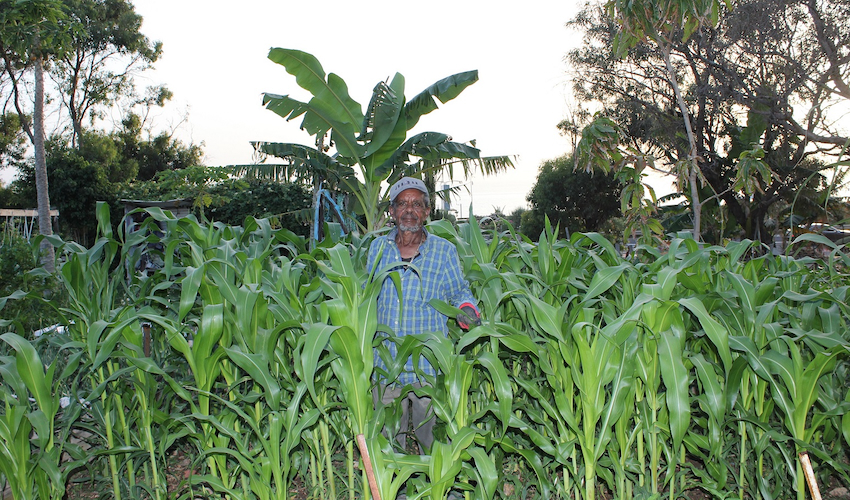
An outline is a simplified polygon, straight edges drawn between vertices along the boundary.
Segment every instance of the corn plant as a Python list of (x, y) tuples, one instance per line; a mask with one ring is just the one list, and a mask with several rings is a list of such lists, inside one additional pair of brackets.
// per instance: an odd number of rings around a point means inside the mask
[(175, 221), (160, 212), (155, 217), (174, 227), (174, 236), (165, 246), (179, 252), (182, 258), (179, 263), (167, 263), (163, 270), (167, 278), (181, 280), (180, 300), (177, 308), (170, 307), (167, 316), (149, 319), (162, 327), (172, 347), (184, 356), (193, 375), (197, 399), (191, 396), (192, 413), (187, 421), (206, 459), (207, 473), (192, 478), (191, 484), (209, 486), (216, 490), (242, 498), (286, 498), (293, 468), (292, 451), (300, 442), (301, 431), (316, 423), (318, 410), (302, 409), (301, 402), (307, 390), (306, 384), (284, 375), (280, 362), (291, 347), (286, 331), (302, 328), (298, 318), (279, 319), (286, 313), (285, 303), (270, 299), (271, 293), (285, 288), (278, 279), (267, 280), (263, 275), (284, 276), (293, 267), (272, 262), (272, 256), (277, 255), (279, 240), (272, 234), (268, 221), (247, 221), (246, 228), (206, 227), (193, 220)]
[[(451, 490), (475, 498), (680, 498), (697, 488), (717, 498), (787, 498), (788, 492), (805, 493), (795, 452), (807, 451), (816, 459), (817, 475), (850, 482), (846, 460), (850, 433), (848, 369), (846, 257), (840, 244), (831, 246), (826, 260), (758, 255), (759, 245), (749, 241), (704, 247), (689, 239), (673, 239), (665, 252), (644, 245), (627, 261), (599, 234), (577, 234), (563, 241), (548, 224), (536, 244), (514, 231), (483, 230), (474, 219), (457, 227), (441, 220), (428, 228), (454, 243), (482, 313), (482, 325), (463, 333), (451, 319), (449, 338), (427, 333), (399, 338), (397, 360), (388, 359), (374, 312), (377, 283), (394, 277), (390, 270), (364, 269), (370, 235), (330, 239), (315, 246), (260, 219), (247, 219), (242, 227), (206, 223), (153, 209), (141, 232), (113, 235), (102, 210), (100, 239), (90, 248), (55, 240), (64, 257), (58, 280), (68, 291), (69, 307), (55, 308), (68, 328), (33, 343), (11, 333), (3, 337), (0, 437), (4, 445), (1, 474), (20, 498), (59, 496), (72, 469), (89, 466), (92, 476), (105, 477), (114, 497), (170, 498), (163, 467), (178, 442), (195, 453), (185, 495), (211, 495), (242, 499), (286, 499), (297, 476), (315, 498), (365, 497), (369, 490), (363, 468), (356, 465), (368, 452), (382, 499), (402, 491), (420, 498), (445, 498)], [(407, 455), (379, 432), (396, 427), (399, 403), (373, 405), (373, 375), (395, 378), (407, 357), (425, 358), (439, 370), (436, 377), (420, 375), (426, 385), (403, 388), (431, 398), (436, 418), (435, 442), (425, 455)], [(139, 247), (158, 242), (162, 267), (141, 275), (133, 271)], [(385, 358), (386, 373), (374, 374), (373, 353)], [(451, 318), (459, 311), (436, 300), (432, 305)], [(86, 439), (87, 452), (67, 439), (70, 433)], [(153, 338), (146, 342), (140, 323), (149, 323)], [(57, 396), (68, 396), (68, 407), (57, 409)], [(57, 461), (61, 451), (69, 452), (70, 462)], [(366, 446), (354, 450), (359, 433)]]
[[(124, 271), (123, 264), (132, 265), (132, 258), (125, 252), (139, 242), (138, 238), (126, 245), (115, 239), (110, 224), (107, 204), (99, 204), (97, 210), (99, 238), (92, 248), (86, 249), (74, 243), (55, 242), (65, 258), (59, 273), (59, 280), (69, 295), (69, 306), (62, 309), (67, 327), (67, 340), (60, 348), (70, 354), (71, 366), (76, 369), (77, 381), (73, 384), (79, 392), (70, 404), (76, 408), (81, 397), (90, 407), (85, 419), (73, 424), (95, 438), (96, 443), (88, 443), (106, 451), (111, 486), (116, 498), (121, 498), (122, 493), (136, 488), (136, 461), (141, 450), (148, 450), (148, 459), (144, 461), (151, 473), (150, 492), (153, 498), (160, 498), (166, 490), (157, 468), (148, 402), (143, 392), (135, 393), (122, 377), (135, 369), (122, 361), (124, 355), (120, 347), (128, 332), (140, 327)], [(134, 404), (141, 404), (139, 413), (129, 407)]]
[[(16, 500), (41, 499), (59, 499), (64, 496), (67, 477), (82, 460), (78, 450), (71, 446), (66, 446), (64, 440), (56, 440), (57, 416), (60, 410), (60, 397), (57, 390), (58, 381), (55, 376), (56, 362), (45, 366), (35, 348), (29, 341), (14, 333), (5, 333), (0, 338), (14, 350), (14, 356), (0, 356), (0, 372), (3, 382), (0, 386), (0, 396), (3, 400), (4, 410), (0, 418), (0, 470), (11, 491), (12, 498)], [(74, 460), (63, 463), (62, 456), (65, 451), (71, 452)]]

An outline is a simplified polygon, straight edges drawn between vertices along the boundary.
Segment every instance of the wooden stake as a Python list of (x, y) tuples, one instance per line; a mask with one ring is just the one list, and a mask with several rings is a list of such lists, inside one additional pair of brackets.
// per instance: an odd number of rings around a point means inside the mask
[(365, 437), (362, 433), (356, 436), (356, 441), (361, 455), (372, 495), (375, 500), (381, 500), (380, 493), (376, 481), (373, 468), (366, 444)]
[(800, 452), (799, 457), (807, 483), (811, 493), (813, 500), (821, 500), (821, 497), (816, 479), (813, 470), (809, 456), (806, 452)]
[(150, 357), (151, 351), (151, 323), (142, 323), (143, 343), (143, 349), (145, 357)]

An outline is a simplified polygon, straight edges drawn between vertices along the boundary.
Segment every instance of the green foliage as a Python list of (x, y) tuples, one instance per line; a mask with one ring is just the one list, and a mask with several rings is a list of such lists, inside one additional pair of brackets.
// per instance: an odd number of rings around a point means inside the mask
[[(135, 158), (130, 158), (123, 155), (122, 148), (126, 147), (119, 138), (113, 134), (109, 135), (94, 131), (83, 133), (79, 140), (79, 144), (75, 152), (90, 163), (96, 164), (103, 172), (107, 181), (111, 184), (118, 184), (128, 182), (135, 179), (138, 173), (138, 164)], [(69, 149), (58, 144), (53, 144), (54, 151), (48, 153), (57, 156), (63, 153), (67, 154)]]
[(621, 185), (612, 173), (576, 171), (572, 156), (563, 156), (556, 159), (545, 161), (541, 167), (534, 185), (527, 198), (531, 206), (531, 210), (523, 215), (522, 233), (535, 240), (544, 229), (544, 222), (547, 217), (553, 225), (559, 225), (561, 238), (573, 232), (597, 231), (608, 219), (619, 214)]
[[(60, 213), (60, 233), (83, 244), (90, 244), (94, 239), (97, 223), (94, 217), (96, 204), (101, 201), (109, 203), (115, 218), (119, 217), (123, 210), (117, 204), (119, 183), (110, 179), (114, 178), (120, 181), (126, 175), (134, 175), (132, 162), (127, 173), (125, 165), (110, 137), (97, 133), (84, 135), (80, 148), (71, 148), (62, 144), (61, 140), (50, 141), (46, 146), (48, 174), (50, 178), (49, 191), (52, 204)], [(11, 188), (17, 202), (27, 204), (19, 208), (33, 208), (29, 204), (36, 195), (36, 181), (32, 164), (21, 167), (18, 179), (13, 182)]]
[(67, 50), (71, 34), (78, 27), (68, 17), (61, 2), (54, 0), (29, 0), (20, 2), (15, 0), (1, 0), (0, 5), (0, 27), (0, 41), (3, 47), (4, 56), (10, 60), (17, 69), (5, 64), (4, 71), (10, 72), (32, 63), (37, 59), (49, 59), (50, 55), (62, 54)]
[(267, 182), (256, 180), (243, 180), (238, 183), (219, 183), (211, 189), (211, 196), (220, 200), (221, 204), (211, 204), (205, 213), (209, 219), (231, 225), (242, 225), (247, 217), (272, 219), (275, 227), (288, 229), (294, 233), (306, 237), (310, 234), (304, 211), (310, 207), (312, 200), (309, 191), (301, 184)]
[[(38, 245), (27, 241), (3, 227), (4, 236), (0, 249), (0, 319), (0, 331), (13, 331), (26, 337), (32, 332), (58, 324), (61, 316), (56, 309), (67, 304), (67, 299), (59, 286), (55, 276), (45, 273), (40, 270)], [(15, 299), (6, 299), (13, 295)]]
[[(769, 243), (777, 231), (777, 220), (788, 220), (787, 210), (800, 208), (800, 216), (828, 218), (825, 193), (839, 189), (830, 179), (830, 167), (839, 167), (847, 134), (833, 126), (837, 117), (829, 111), (845, 104), (848, 93), (822, 93), (816, 81), (847, 73), (847, 61), (834, 59), (829, 55), (847, 48), (846, 5), (842, 2), (786, 1), (782, 16), (766, 0), (664, 0), (630, 1), (610, 0), (602, 10), (588, 5), (569, 24), (586, 35), (583, 45), (569, 52), (568, 61), (575, 73), (574, 86), (577, 102), (596, 102), (597, 116), (580, 109), (578, 123), (564, 123), (564, 130), (584, 130), (576, 152), (581, 166), (606, 170), (630, 165), (637, 173), (650, 166), (675, 173), (677, 195), (687, 198), (691, 216), (686, 227), (696, 229), (708, 242), (719, 242), (739, 235)], [(770, 113), (777, 109), (795, 109), (793, 114)], [(645, 211), (634, 220), (656, 216)], [(843, 77), (835, 82), (846, 89)], [(638, 209), (639, 205), (631, 202), (627, 208)]]
[(25, 158), (26, 142), (18, 115), (11, 113), (0, 115), (0, 170), (7, 168), (15, 168), (22, 164)]
[[(22, 338), (2, 337), (15, 353), (0, 359), (5, 419), (35, 418), (37, 412), (15, 413), (12, 395), (30, 391), (47, 416), (60, 396), (69, 396), (68, 406), (56, 415), (54, 429), (85, 430), (93, 478), (117, 500), (145, 490), (151, 498), (227, 495), (246, 499), (287, 499), (295, 479), (320, 498), (365, 496), (367, 488), (354, 449), (355, 435), (363, 434), (382, 497), (446, 498), (449, 491), (468, 492), (471, 498), (513, 498), (520, 483), (522, 498), (677, 498), (708, 494), (721, 498), (784, 498), (805, 492), (795, 454), (805, 450), (816, 458), (816, 475), (850, 483), (850, 388), (847, 383), (850, 364), (848, 258), (845, 248), (817, 235), (800, 236), (790, 247), (816, 241), (827, 249), (826, 260), (762, 255), (752, 240), (711, 247), (689, 239), (673, 239), (666, 251), (642, 245), (626, 260), (601, 234), (581, 232), (560, 240), (548, 224), (535, 245), (509, 227), (506, 231), (482, 230), (475, 219), (455, 227), (446, 220), (430, 223), (428, 230), (453, 242), (481, 309), (482, 325), (465, 332), (451, 319), (449, 338), (427, 332), (398, 339), (398, 356), (393, 360), (380, 340), (374, 312), (376, 285), (393, 270), (364, 268), (371, 235), (324, 242), (311, 249), (306, 240), (263, 219), (246, 218), (241, 226), (202, 223), (192, 216), (176, 220), (153, 208), (145, 230), (126, 235), (112, 231), (105, 205), (98, 208), (99, 238), (90, 248), (53, 239), (64, 255), (58, 278), (69, 294), (65, 332), (52, 334), (38, 364)], [(414, 456), (383, 437), (382, 427), (398, 428), (398, 401), (386, 406), (372, 402), (375, 355), (383, 357), (388, 371), (396, 372), (407, 357), (425, 357), (440, 371), (436, 377), (419, 374), (427, 384), (410, 390), (431, 397), (437, 424), (431, 453)], [(191, 450), (195, 470), (185, 481), (192, 491), (176, 490), (163, 477), (168, 458), (181, 443)], [(132, 273), (140, 250), (159, 253), (163, 265), (144, 274)], [(44, 484), (59, 492), (67, 466), (60, 462)], [(436, 299), (431, 305), (452, 318), (458, 310)], [(33, 451), (50, 448), (41, 431)], [(0, 438), (19, 443), (20, 437), (0, 430)], [(20, 375), (20, 362), (39, 369)], [(147, 341), (140, 323), (151, 325)]]
[(60, 211), (62, 233), (85, 245), (93, 241), (97, 225), (94, 215), (97, 202), (107, 202), (116, 215), (121, 214), (117, 202), (117, 185), (109, 178), (122, 176), (117, 151), (109, 138), (94, 134), (91, 141), (85, 137), (80, 149), (75, 150), (52, 143), (48, 148), (48, 173), (50, 177), (50, 196), (54, 206)]
[[(102, 201), (110, 204), (113, 220), (118, 220), (124, 209), (118, 202), (119, 198), (159, 200), (189, 197), (198, 199), (199, 204), (210, 203), (208, 188), (211, 183), (228, 180), (224, 173), (207, 172), (200, 164), (202, 153), (198, 146), (186, 146), (162, 133), (150, 140), (142, 139), (141, 123), (136, 115), (126, 118), (123, 130), (109, 134), (96, 131), (81, 131), (77, 147), (71, 147), (60, 137), (53, 137), (46, 147), (46, 160), (50, 181), (49, 192), (52, 205), (60, 211), (60, 232), (85, 245), (93, 241), (97, 224), (94, 215), (96, 203)], [(19, 177), (4, 191), (10, 207), (32, 208), (32, 200), (36, 198), (36, 182), (33, 164), (21, 164)], [(148, 175), (154, 176), (157, 172), (164, 172), (155, 182), (136, 182)]]
[(589, 173), (595, 169), (608, 173), (620, 167), (624, 159), (619, 149), (622, 133), (621, 129), (616, 122), (605, 116), (596, 115), (593, 121), (582, 130), (581, 137), (575, 152), (578, 167)]
[(8, 185), (0, 185), (0, 207), (7, 208), (23, 208), (26, 203), (17, 188), (14, 182)]
[(202, 164), (203, 152), (200, 146), (192, 144), (186, 146), (180, 141), (171, 137), (168, 133), (163, 132), (152, 138), (142, 139), (142, 122), (137, 114), (130, 113), (122, 122), (122, 128), (117, 133), (117, 142), (120, 146), (124, 158), (137, 164), (139, 181), (148, 181), (153, 179), (157, 173), (169, 170), (179, 170), (197, 166)]
[(623, 57), (627, 51), (644, 40), (649, 39), (659, 44), (667, 43), (678, 33), (685, 41), (701, 26), (713, 26), (717, 24), (722, 4), (731, 9), (732, 0), (663, 0), (642, 0), (636, 1), (608, 0), (605, 5), (608, 14), (620, 24), (621, 28), (617, 34), (612, 48), (617, 55)]
[(303, 184), (284, 182), (274, 182), (250, 178), (234, 179), (228, 174), (229, 170), (223, 167), (194, 166), (189, 168), (160, 171), (152, 181), (133, 183), (123, 189), (120, 195), (124, 199), (147, 200), (193, 199), (196, 217), (241, 226), (247, 217), (270, 218), (275, 228), (283, 228), (307, 237), (309, 229), (305, 222), (308, 210), (312, 202), (311, 196)]
[(153, 180), (134, 182), (125, 187), (121, 192), (121, 197), (125, 199), (146, 200), (165, 200), (189, 198), (193, 200), (196, 207), (201, 209), (214, 203), (220, 203), (220, 200), (213, 200), (210, 190), (218, 183), (232, 182), (226, 171), (219, 168), (196, 165), (185, 168), (173, 170), (169, 169), (158, 172)]

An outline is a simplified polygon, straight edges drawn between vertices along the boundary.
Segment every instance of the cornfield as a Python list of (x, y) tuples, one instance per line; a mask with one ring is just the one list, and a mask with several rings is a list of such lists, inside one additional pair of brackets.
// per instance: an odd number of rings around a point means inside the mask
[[(74, 481), (88, 481), (112, 499), (293, 499), (297, 483), (310, 499), (352, 499), (372, 497), (356, 437), (363, 435), (380, 498), (446, 498), (450, 491), (470, 499), (513, 498), (670, 498), (803, 499), (808, 493), (797, 453), (809, 453), (821, 484), (848, 485), (850, 431), (850, 340), (848, 336), (848, 257), (840, 246), (807, 234), (790, 246), (816, 242), (830, 249), (824, 260), (764, 255), (757, 243), (747, 241), (704, 247), (689, 239), (673, 239), (665, 253), (645, 246), (627, 260), (600, 234), (579, 234), (561, 241), (548, 226), (536, 244), (511, 231), (482, 230), (474, 220), (456, 227), (444, 221), (431, 223), (428, 230), (455, 243), (482, 314), (483, 324), (465, 333), (451, 320), (449, 338), (427, 332), (398, 340), (399, 359), (425, 357), (440, 371), (436, 377), (421, 375), (420, 393), (431, 397), (437, 421), (435, 444), (425, 453), (415, 453), (382, 436), (381, 429), (398, 429), (399, 403), (375, 404), (372, 393), (376, 374), (373, 351), (384, 358), (390, 380), (402, 369), (376, 339), (375, 295), (389, 270), (364, 267), (370, 236), (326, 240), (316, 246), (261, 219), (247, 218), (243, 226), (208, 225), (153, 209), (140, 232), (112, 234), (106, 208), (100, 207), (100, 238), (90, 249), (54, 239), (63, 262), (58, 275), (70, 304), (59, 310), (63, 327), (40, 337), (14, 330), (10, 317), (0, 345), (0, 481), (15, 500), (61, 498)], [(191, 473), (175, 488), (165, 472), (177, 449), (191, 458)], [(160, 263), (144, 274), (134, 269), (147, 251)], [(431, 304), (452, 318), (457, 311), (446, 303)], [(0, 305), (27, 294), (23, 291), (1, 300)]]

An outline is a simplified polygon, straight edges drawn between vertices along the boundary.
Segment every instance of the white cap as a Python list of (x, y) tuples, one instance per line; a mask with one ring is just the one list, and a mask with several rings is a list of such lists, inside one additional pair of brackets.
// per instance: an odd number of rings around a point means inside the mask
[(409, 177), (404, 177), (390, 187), (390, 203), (394, 202), (397, 196), (403, 191), (409, 189), (416, 189), (428, 196), (429, 194), (425, 183), (420, 179)]

